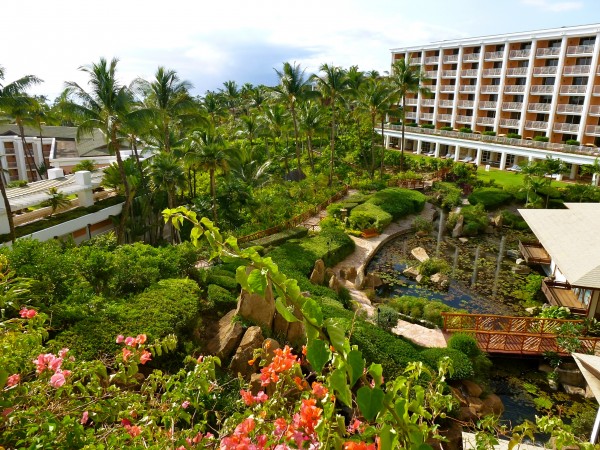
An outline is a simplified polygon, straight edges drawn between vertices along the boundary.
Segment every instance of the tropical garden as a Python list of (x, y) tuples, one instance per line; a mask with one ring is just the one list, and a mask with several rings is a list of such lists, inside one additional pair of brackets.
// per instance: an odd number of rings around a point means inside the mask
[[(465, 222), (473, 236), (484, 232), (484, 213), (515, 201), (525, 206), (559, 207), (562, 200), (599, 201), (597, 189), (546, 184), (544, 176), (555, 162), (545, 161), (524, 170), (522, 186), (512, 187), (481, 181), (468, 165), (404, 155), (404, 137), (399, 152), (386, 150), (376, 128), (396, 115), (402, 123), (404, 98), (409, 92), (425, 92), (419, 68), (400, 61), (388, 75), (324, 64), (311, 76), (300, 65), (287, 62), (275, 70), (279, 80), (276, 86), (256, 86), (227, 81), (220, 90), (193, 97), (191, 84), (169, 69), (160, 66), (151, 80), (137, 79), (126, 85), (119, 77), (117, 60), (103, 60), (81, 67), (89, 82), (83, 85), (67, 81), (63, 94), (53, 102), (26, 94), (29, 87), (42, 81), (31, 75), (5, 84), (5, 70), (0, 70), (0, 117), (19, 126), (22, 140), (25, 125), (42, 130), (42, 124), (76, 126), (80, 138), (99, 128), (117, 162), (104, 170), (104, 187), (114, 189), (124, 206), (114, 232), (77, 245), (68, 240), (45, 242), (16, 238), (16, 230), (11, 221), (11, 246), (0, 249), (0, 446), (4, 448), (202, 448), (247, 449), (327, 448), (350, 449), (439, 448), (457, 422), (458, 403), (450, 388), (450, 382), (474, 378), (487, 361), (468, 336), (459, 337), (446, 349), (427, 349), (415, 345), (353, 310), (348, 291), (310, 283), (309, 277), (317, 259), (332, 267), (353, 252), (354, 243), (349, 236), (370, 229), (382, 230), (392, 221), (420, 211), (428, 200), (449, 212), (470, 193)], [(257, 298), (270, 297), (282, 322), (303, 327), (300, 341), (233, 314), (230, 328), (260, 331), (269, 343), (256, 349), (242, 362), (255, 370), (254, 382), (230, 370), (231, 354), (211, 354), (208, 340), (218, 334), (215, 325), (239, 306), (240, 291)], [(536, 432), (552, 434), (557, 449), (574, 443), (591, 449), (559, 416), (550, 414), (512, 429), (513, 445)], [(320, 222), (318, 231), (295, 228), (295, 218), (340, 198), (351, 188), (358, 192), (327, 208), (330, 217)], [(480, 448), (487, 448), (498, 440), (492, 417), (473, 424)], [(441, 173), (428, 196), (399, 187), (405, 182), (429, 178)], [(516, 229), (523, 226), (514, 213), (506, 212), (506, 222)], [(4, 177), (0, 175), (0, 188), (6, 209), (10, 211)], [(119, 151), (124, 142), (134, 151), (131, 158), (123, 159)], [(63, 200), (55, 191), (49, 201), (54, 213)], [(259, 240), (245, 238), (269, 228), (275, 231)], [(48, 166), (32, 168), (42, 180)], [(141, 157), (150, 148), (152, 158)]]

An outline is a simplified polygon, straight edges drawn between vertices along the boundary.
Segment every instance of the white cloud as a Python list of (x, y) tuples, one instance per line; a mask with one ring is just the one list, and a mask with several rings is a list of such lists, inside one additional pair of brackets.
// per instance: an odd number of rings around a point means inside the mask
[(553, 2), (549, 0), (523, 0), (524, 4), (541, 8), (548, 11), (555, 12), (561, 12), (580, 9), (583, 7), (583, 3), (580, 1)]

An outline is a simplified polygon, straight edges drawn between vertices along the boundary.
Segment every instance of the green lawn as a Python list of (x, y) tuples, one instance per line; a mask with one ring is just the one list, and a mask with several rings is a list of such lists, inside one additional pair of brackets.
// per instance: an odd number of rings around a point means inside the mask
[[(524, 186), (524, 175), (510, 171), (503, 171), (495, 169), (492, 169), (488, 172), (485, 171), (485, 167), (482, 166), (478, 168), (477, 177), (486, 182), (493, 180), (500, 186)], [(568, 183), (555, 181), (553, 180), (551, 185), (554, 187), (564, 187)]]

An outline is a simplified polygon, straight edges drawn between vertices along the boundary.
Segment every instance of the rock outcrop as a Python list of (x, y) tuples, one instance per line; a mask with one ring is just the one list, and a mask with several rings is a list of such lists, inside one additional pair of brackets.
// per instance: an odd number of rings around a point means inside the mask
[(310, 282), (317, 285), (322, 285), (325, 280), (325, 266), (323, 260), (318, 259), (315, 263), (313, 270), (310, 277)]
[(236, 313), (245, 319), (255, 324), (266, 327), (270, 329), (272, 328), (275, 312), (275, 304), (271, 286), (269, 285), (266, 290), (264, 296), (257, 294), (251, 294), (243, 290), (242, 291), (239, 298)]
[(219, 320), (218, 331), (216, 336), (208, 342), (206, 349), (208, 353), (218, 356), (222, 360), (228, 359), (236, 349), (244, 333), (241, 323), (232, 320), (236, 314), (236, 310), (232, 310), (222, 318)]
[(247, 380), (250, 378), (251, 374), (256, 372), (258, 368), (258, 364), (256, 362), (251, 365), (249, 361), (253, 360), (254, 350), (260, 348), (261, 348), (264, 338), (260, 327), (256, 326), (251, 326), (246, 330), (238, 347), (230, 363), (230, 370), (235, 374), (240, 374)]
[(421, 247), (416, 247), (411, 250), (411, 252), (412, 256), (418, 260), (420, 262), (428, 261), (429, 257), (425, 249)]

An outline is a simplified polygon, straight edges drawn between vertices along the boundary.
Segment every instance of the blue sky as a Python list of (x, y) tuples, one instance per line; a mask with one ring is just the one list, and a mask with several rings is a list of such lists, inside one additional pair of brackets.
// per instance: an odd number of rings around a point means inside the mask
[(16, 9), (2, 20), (3, 43), (0, 52), (0, 64), (6, 69), (6, 82), (28, 73), (35, 74), (46, 81), (33, 92), (48, 95), (51, 99), (60, 93), (66, 80), (84, 83), (86, 79), (76, 68), (98, 60), (102, 56), (107, 58), (118, 57), (120, 78), (126, 84), (138, 76), (150, 78), (159, 64), (177, 70), (181, 77), (193, 82), (195, 95), (218, 89), (225, 80), (270, 84), (277, 82), (273, 68), (280, 68), (283, 61), (297, 61), (310, 73), (316, 71), (321, 63), (331, 63), (346, 67), (355, 64), (364, 70), (386, 70), (389, 66), (391, 48), (440, 40), (585, 24), (600, 23), (600, 0), (421, 0), (417, 2), (404, 0), (305, 0), (301, 2), (284, 0), (159, 1), (155, 0), (106, 0), (99, 2), (80, 0), (29, 0), (24, 10)]

